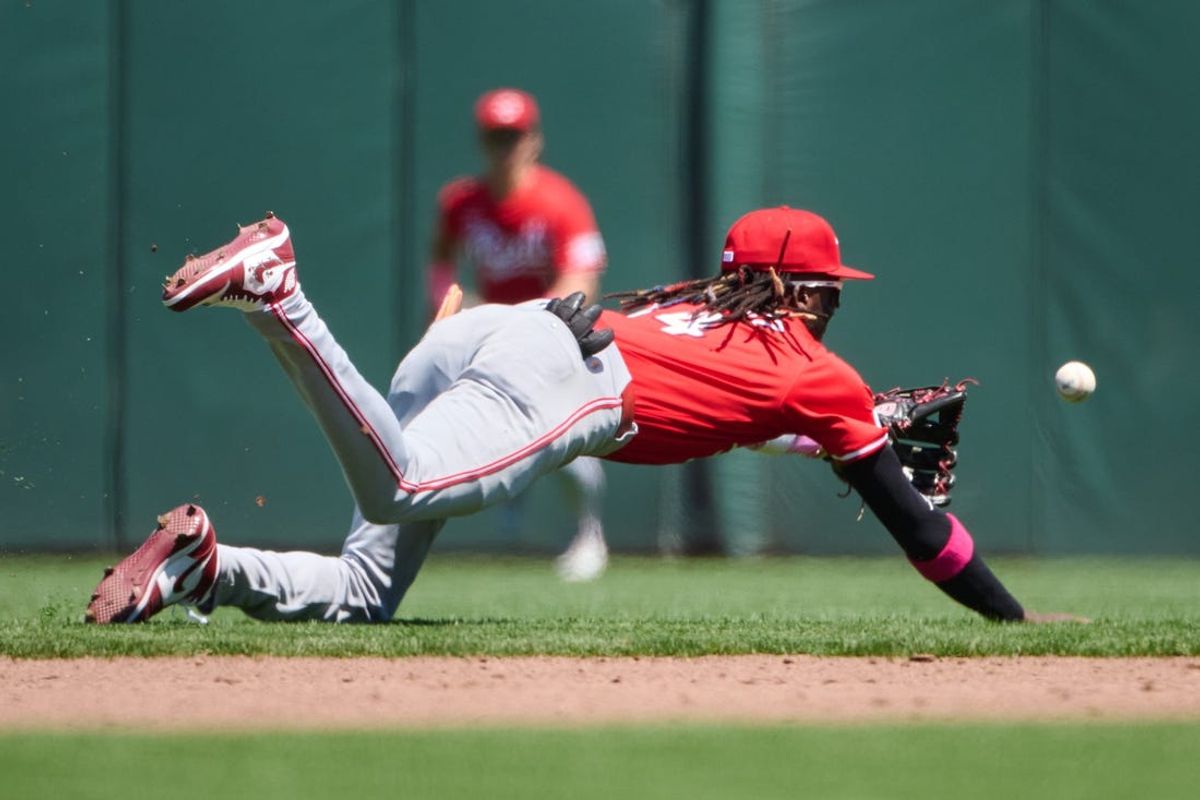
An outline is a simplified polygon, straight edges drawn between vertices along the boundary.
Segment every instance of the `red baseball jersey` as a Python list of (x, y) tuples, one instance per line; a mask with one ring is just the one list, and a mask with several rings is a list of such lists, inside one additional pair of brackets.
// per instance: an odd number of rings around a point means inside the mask
[(812, 337), (801, 320), (755, 320), (717, 327), (705, 326), (716, 318), (708, 314), (695, 315), (697, 306), (681, 304), (663, 308), (656, 307), (627, 314), (604, 311), (598, 326), (613, 329), (615, 341), (632, 376), (634, 415), (639, 431), (628, 444), (606, 458), (616, 461), (647, 464), (676, 463), (770, 440), (785, 434), (808, 435), (836, 460), (853, 460), (873, 453), (887, 443), (887, 432), (875, 418), (872, 392), (853, 368)]
[(499, 201), (494, 200), (485, 182), (475, 178), (462, 178), (448, 184), (439, 194), (440, 220), (444, 236), (461, 243), (476, 272), (476, 288), (485, 302), (516, 303), (544, 296), (557, 277), (570, 272), (600, 272), (605, 266), (605, 249), (591, 209), (585, 197), (567, 178), (544, 166), (536, 165), (526, 182)]

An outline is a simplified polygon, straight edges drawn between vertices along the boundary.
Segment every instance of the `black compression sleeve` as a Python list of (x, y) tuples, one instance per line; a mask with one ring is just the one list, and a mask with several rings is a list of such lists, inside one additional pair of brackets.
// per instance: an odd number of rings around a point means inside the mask
[[(875, 454), (840, 466), (839, 472), (860, 495), (912, 561), (928, 561), (939, 554), (949, 539), (951, 528), (950, 518), (944, 513), (931, 507), (928, 501), (914, 489), (902, 471), (900, 462), (892, 448), (886, 446)], [(937, 584), (940, 589), (956, 601), (991, 619), (1014, 621), (1024, 618), (1024, 610), (988, 568), (981, 557), (976, 553), (958, 575)]]
[(1021, 621), (1024, 617), (1024, 609), (993, 574), (980, 556), (976, 553), (959, 574), (936, 585), (946, 594), (963, 605), (991, 619), (1002, 621)]
[(886, 446), (874, 454), (840, 466), (839, 472), (861, 496), (864, 501), (901, 547), (909, 558), (916, 561), (924, 561), (936, 557), (947, 543), (951, 529), (950, 519), (943, 513), (934, 511), (927, 500), (915, 490), (904, 474), (898, 457), (891, 447)]

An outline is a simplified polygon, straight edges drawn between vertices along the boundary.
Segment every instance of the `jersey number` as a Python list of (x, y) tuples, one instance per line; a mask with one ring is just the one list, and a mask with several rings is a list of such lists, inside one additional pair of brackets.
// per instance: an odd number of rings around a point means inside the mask
[[(685, 311), (660, 314), (656, 314), (655, 319), (663, 323), (661, 332), (671, 335), (684, 335), (699, 338), (704, 336), (710, 324), (720, 320), (721, 315), (713, 313), (696, 315), (692, 312)], [(783, 332), (785, 328), (782, 323), (777, 320), (766, 320), (750, 315), (746, 320), (752, 327), (767, 328), (777, 332)]]
[(655, 314), (655, 319), (664, 324), (660, 331), (669, 335), (684, 335), (698, 338), (703, 337), (709, 324), (720, 319), (720, 314), (707, 314), (695, 315), (690, 311), (659, 314)]

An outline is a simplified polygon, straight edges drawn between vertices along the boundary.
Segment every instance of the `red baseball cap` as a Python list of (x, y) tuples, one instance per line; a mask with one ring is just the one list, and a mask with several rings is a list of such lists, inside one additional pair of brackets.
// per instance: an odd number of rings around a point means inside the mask
[(477, 101), (475, 107), (475, 115), (479, 127), (484, 130), (503, 129), (513, 129), (526, 132), (536, 129), (539, 123), (539, 112), (535, 99), (528, 93), (517, 89), (501, 88), (484, 93)]
[(781, 206), (751, 211), (740, 218), (729, 228), (722, 257), (722, 272), (732, 271), (742, 264), (761, 271), (773, 266), (780, 272), (809, 274), (841, 279), (871, 280), (874, 275), (841, 264), (838, 239), (829, 223), (818, 215), (808, 211)]

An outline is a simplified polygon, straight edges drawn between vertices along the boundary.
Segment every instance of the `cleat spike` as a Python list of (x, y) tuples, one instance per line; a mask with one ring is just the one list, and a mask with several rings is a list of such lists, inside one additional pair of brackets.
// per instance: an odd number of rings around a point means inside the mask
[(264, 212), (266, 213), (266, 217), (267, 219), (271, 219), (275, 218), (275, 215), (273, 211), (268, 210), (268, 211)]
[(194, 253), (190, 253), (185, 256), (185, 262), (189, 262), (194, 260), (196, 259), (196, 255)]
[(114, 566), (108, 566), (104, 568), (103, 573), (105, 577), (112, 575), (114, 571)]
[(98, 599), (99, 599), (100, 596), (98, 592), (94, 592), (96, 593), (92, 593), (90, 597), (90, 601), (94, 601)]
[(96, 624), (96, 617), (93, 611), (89, 610), (85, 611), (84, 620), (85, 623)]
[(157, 517), (158, 529), (166, 528), (165, 527), (169, 521), (169, 516), (166, 514), (162, 514)]
[(195, 505), (189, 504), (186, 512), (187, 516), (192, 516), (196, 513), (197, 509)]

